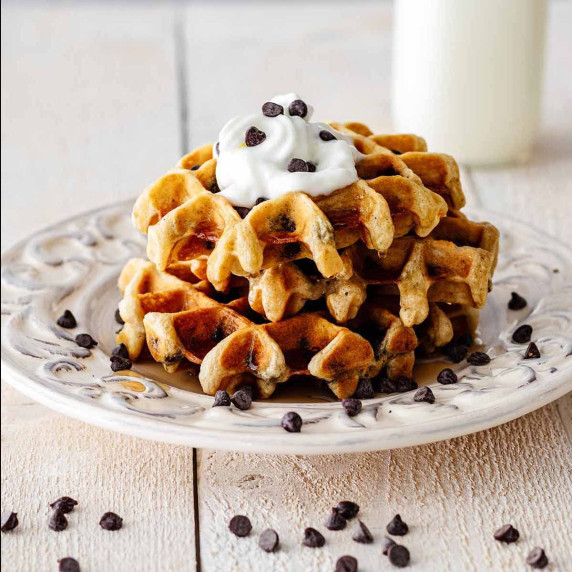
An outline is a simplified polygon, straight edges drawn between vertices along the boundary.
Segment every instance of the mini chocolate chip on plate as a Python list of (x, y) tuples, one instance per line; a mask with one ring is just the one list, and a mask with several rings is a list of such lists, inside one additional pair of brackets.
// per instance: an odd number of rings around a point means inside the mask
[(121, 343), (121, 344), (114, 347), (111, 354), (114, 357), (121, 357), (127, 359), (129, 359), (129, 352), (125, 344)]
[(520, 310), (527, 306), (527, 300), (516, 292), (511, 292), (511, 298), (507, 305), (510, 310)]
[(535, 547), (526, 557), (526, 563), (533, 568), (538, 569), (545, 568), (548, 564), (548, 559), (543, 549), (539, 547)]
[(247, 147), (253, 147), (258, 145), (264, 142), (266, 138), (266, 134), (254, 126), (252, 126), (245, 132), (245, 142)]
[(513, 332), (512, 339), (513, 343), (522, 344), (530, 342), (533, 330), (531, 326), (526, 324), (520, 326)]
[(389, 380), (388, 378), (378, 376), (372, 380), (372, 384), (375, 392), (382, 393), (388, 393), (388, 394), (396, 392), (396, 385), (393, 380)]
[(362, 407), (362, 403), (359, 399), (353, 398), (342, 399), (342, 406), (347, 414), (347, 415), (351, 417), (355, 416), (360, 413)]
[(389, 550), (392, 546), (396, 545), (396, 542), (390, 538), (386, 536), (382, 539), (381, 543), (382, 547), (382, 554), (387, 555)]
[(356, 558), (352, 556), (348, 555), (344, 555), (337, 560), (335, 568), (335, 572), (357, 572), (358, 568), (358, 562)]
[(289, 114), (292, 116), (298, 116), (303, 118), (307, 115), (308, 109), (306, 103), (302, 100), (297, 99), (291, 102), (289, 106)]
[(246, 410), (250, 408), (252, 404), (252, 396), (245, 390), (242, 389), (235, 392), (232, 397), (231, 401), (238, 409), (242, 410)]
[(444, 348), (444, 352), (447, 357), (454, 363), (460, 363), (467, 355), (468, 351), (468, 347), (462, 344), (454, 342), (449, 342)]
[(74, 507), (78, 505), (78, 502), (72, 498), (68, 496), (64, 496), (59, 498), (50, 504), (50, 507), (55, 510), (59, 510), (65, 514), (69, 513), (73, 511)]
[(344, 518), (349, 520), (356, 517), (359, 511), (359, 506), (357, 503), (350, 501), (342, 501), (337, 504), (336, 508), (339, 512)]
[(116, 309), (115, 314), (115, 320), (118, 324), (123, 325), (125, 324), (125, 322), (122, 318), (119, 309)]
[(373, 542), (373, 536), (367, 526), (360, 520), (358, 520), (353, 532), (352, 536), (352, 540), (359, 543), (365, 544), (369, 544)]
[(263, 115), (267, 117), (276, 117), (284, 113), (284, 108), (280, 105), (273, 102), (267, 102), (263, 104), (262, 109)]
[(347, 524), (346, 520), (340, 513), (337, 508), (332, 508), (330, 513), (324, 524), (325, 527), (329, 530), (337, 531), (345, 528)]
[(494, 532), (494, 536), (495, 540), (507, 543), (512, 543), (517, 541), (519, 537), (519, 531), (509, 524), (505, 524)]
[(59, 569), (58, 567), (59, 572), (80, 572), (80, 565), (76, 559), (70, 557), (66, 557), (59, 560)]
[(266, 552), (270, 553), (276, 551), (279, 545), (279, 535), (275, 530), (271, 529), (267, 529), (261, 533), (258, 542), (260, 548)]
[(307, 162), (302, 159), (298, 158), (293, 158), (289, 163), (287, 168), (290, 173), (299, 172), (308, 172), (308, 166)]
[(409, 564), (410, 558), (410, 553), (406, 547), (398, 544), (393, 544), (388, 550), (388, 557), (391, 564), (397, 567), (405, 567)]
[(406, 376), (398, 376), (394, 381), (396, 386), (396, 390), (398, 393), (402, 393), (410, 391), (417, 389), (418, 385), (415, 380)]
[(537, 346), (534, 342), (531, 342), (527, 348), (524, 354), (524, 359), (536, 359), (541, 357), (540, 351), (539, 350)]
[(432, 404), (436, 401), (432, 391), (429, 387), (425, 386), (418, 389), (414, 396), (414, 402), (424, 402)]
[(64, 513), (61, 510), (57, 509), (52, 512), (52, 513), (49, 519), (48, 524), (50, 529), (57, 532), (62, 531), (66, 529), (68, 525), (68, 521)]
[(105, 530), (111, 531), (115, 531), (121, 529), (123, 524), (123, 520), (120, 516), (115, 513), (111, 512), (104, 513), (99, 522), (99, 525)]
[(374, 397), (374, 392), (372, 383), (370, 379), (361, 379), (358, 383), (357, 387), (352, 398), (361, 400), (366, 399), (370, 399)]
[(457, 383), (458, 379), (457, 375), (453, 370), (449, 368), (445, 368), (439, 373), (437, 377), (437, 381), (441, 384), (446, 385)]
[(300, 432), (303, 423), (302, 419), (298, 413), (294, 412), (287, 412), (282, 418), (281, 425), (287, 432), (296, 433)]
[(330, 131), (326, 130), (322, 130), (319, 132), (319, 136), (322, 141), (326, 142), (334, 140), (338, 140), (337, 139)]
[(0, 529), (2, 533), (7, 532), (14, 530), (18, 526), (19, 522), (17, 517), (17, 513), (9, 511), (1, 513), (1, 525)]
[(231, 403), (231, 399), (229, 395), (226, 391), (222, 390), (218, 390), (215, 394), (213, 403), (213, 407), (223, 406), (224, 407), (230, 407)]
[(77, 326), (77, 322), (74, 316), (70, 310), (65, 310), (63, 314), (57, 319), (57, 324), (61, 327), (68, 329), (72, 329)]
[(110, 366), (112, 371), (116, 372), (124, 370), (130, 370), (132, 367), (132, 363), (129, 359), (119, 356), (112, 356), (110, 360)]
[(388, 523), (386, 529), (389, 534), (397, 536), (402, 536), (406, 534), (409, 530), (408, 526), (401, 518), (400, 514), (396, 514), (392, 520)]
[(315, 172), (316, 170), (316, 166), (315, 164), (311, 162), (307, 162), (308, 173), (309, 172)]
[(75, 337), (75, 341), (78, 346), (88, 349), (90, 349), (98, 345), (97, 341), (94, 340), (89, 334), (85, 333), (81, 333)]
[(303, 546), (304, 545), (311, 548), (316, 548), (324, 546), (325, 542), (325, 538), (320, 532), (313, 528), (309, 527), (304, 530)]
[(239, 537), (245, 537), (249, 535), (252, 529), (252, 525), (248, 517), (241, 515), (235, 515), (230, 521), (228, 525), (229, 530), (235, 535)]
[(470, 354), (467, 358), (467, 362), (472, 365), (477, 366), (481, 366), (489, 364), (491, 360), (490, 356), (484, 352), (476, 351)]

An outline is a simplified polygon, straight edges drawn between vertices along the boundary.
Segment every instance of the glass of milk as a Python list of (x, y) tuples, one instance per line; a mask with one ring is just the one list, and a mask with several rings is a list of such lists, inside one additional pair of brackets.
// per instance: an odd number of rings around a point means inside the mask
[(449, 153), (460, 162), (472, 165), (494, 164), (526, 160), (530, 153), (538, 119), (541, 93), (546, 5), (545, 0), (395, 0), (395, 18), (392, 91), (394, 126), (398, 132), (412, 132), (425, 137), (431, 150)]

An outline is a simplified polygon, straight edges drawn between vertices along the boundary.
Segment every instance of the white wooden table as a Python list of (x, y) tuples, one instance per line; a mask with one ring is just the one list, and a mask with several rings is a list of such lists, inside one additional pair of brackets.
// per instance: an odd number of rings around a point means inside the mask
[[(572, 570), (571, 396), (496, 429), (434, 445), (354, 456), (282, 457), (214, 452), (152, 443), (103, 431), (52, 412), (5, 386), (2, 395), (2, 508), (18, 511), (21, 524), (15, 533), (2, 535), (2, 569), (14, 571), (56, 570), (58, 557), (75, 556), (87, 571), (116, 570), (331, 570), (340, 554), (357, 555), (362, 571), (391, 569), (377, 542), (367, 547), (351, 542), (349, 533), (328, 533), (326, 548), (312, 551), (299, 545), (305, 526), (322, 527), (326, 513), (337, 500), (350, 499), (360, 503), (363, 518), (379, 541), (390, 516), (399, 511), (412, 528), (404, 542), (412, 552), (411, 570), (525, 570), (524, 557), (535, 544), (545, 547), (555, 570)], [(213, 138), (228, 117), (257, 107), (275, 93), (295, 90), (317, 105), (319, 117), (364, 121), (379, 131), (390, 130), (389, 99), (391, 4), (382, 2), (253, 4), (174, 4), (84, 3), (22, 6), (12, 2), (2, 6), (2, 248), (58, 219), (122, 198), (133, 197), (188, 149)], [(463, 177), (469, 204), (485, 206), (521, 218), (572, 244), (572, 113), (572, 3), (556, 2), (550, 5), (546, 82), (542, 127), (533, 160), (525, 166), (464, 170)], [(279, 531), (283, 550), (270, 556), (257, 549), (255, 533), (248, 539), (233, 538), (225, 528), (230, 517), (238, 513), (250, 515), (256, 533), (269, 526)], [(57, 534), (46, 528), (47, 502), (65, 493), (80, 500), (67, 531)], [(491, 531), (504, 522), (512, 522), (523, 535), (517, 547), (493, 542)], [(113, 534), (98, 529), (98, 518), (109, 509), (125, 517), (125, 529)]]

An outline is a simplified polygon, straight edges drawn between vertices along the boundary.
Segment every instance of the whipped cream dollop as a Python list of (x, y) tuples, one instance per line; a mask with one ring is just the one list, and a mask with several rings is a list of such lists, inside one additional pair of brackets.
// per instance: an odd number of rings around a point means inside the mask
[(234, 206), (253, 207), (258, 199), (271, 199), (290, 191), (301, 191), (312, 196), (325, 195), (355, 182), (358, 178), (355, 165), (361, 156), (348, 137), (336, 131), (327, 124), (310, 122), (313, 109), (296, 94), (292, 93), (274, 97), (264, 104), (260, 113), (232, 118), (221, 130), (214, 152), (217, 159), (216, 176), (220, 194), (226, 197)]

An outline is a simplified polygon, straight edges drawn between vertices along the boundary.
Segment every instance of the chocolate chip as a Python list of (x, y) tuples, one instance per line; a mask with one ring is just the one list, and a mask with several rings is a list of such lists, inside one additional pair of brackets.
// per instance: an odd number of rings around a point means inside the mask
[(530, 325), (525, 324), (518, 327), (514, 332), (512, 336), (512, 341), (518, 344), (522, 344), (530, 342), (533, 330)]
[(251, 209), (247, 207), (245, 207), (235, 206), (234, 208), (241, 218), (244, 219), (249, 213)]
[(342, 501), (338, 503), (336, 508), (341, 515), (348, 520), (354, 518), (358, 514), (359, 510), (359, 505), (353, 502), (349, 501)]
[(261, 533), (258, 543), (260, 548), (266, 552), (270, 553), (276, 551), (279, 545), (279, 536), (277, 532), (271, 529), (267, 529)]
[(267, 102), (263, 104), (262, 109), (263, 114), (267, 117), (275, 117), (284, 113), (284, 108), (280, 105), (273, 102)]
[(213, 407), (223, 406), (226, 407), (230, 407), (231, 403), (231, 399), (229, 395), (226, 391), (222, 390), (218, 390), (215, 394), (213, 403)]
[(304, 101), (298, 99), (293, 101), (289, 106), (289, 114), (292, 116), (298, 116), (304, 118), (307, 114), (308, 110), (307, 106)]
[(515, 292), (511, 292), (511, 298), (507, 305), (510, 310), (520, 310), (527, 306), (527, 300)]
[(408, 550), (405, 546), (395, 544), (388, 549), (388, 557), (391, 564), (397, 567), (405, 567), (409, 564), (410, 558), (410, 554)]
[(241, 384), (237, 386), (236, 385), (235, 391), (244, 391), (249, 394), (251, 398), (254, 398), (254, 386), (249, 384)]
[(330, 131), (326, 130), (322, 130), (319, 132), (319, 136), (321, 140), (326, 142), (334, 140), (338, 140), (337, 139)]
[(70, 310), (65, 310), (63, 314), (57, 319), (57, 324), (61, 327), (68, 329), (72, 329), (77, 326), (77, 322), (74, 316)]
[(491, 360), (490, 356), (484, 352), (477, 351), (471, 353), (467, 358), (468, 363), (474, 366), (481, 366), (489, 364)]
[(123, 524), (123, 519), (115, 513), (111, 512), (107, 512), (100, 518), (99, 524), (104, 530), (115, 531), (121, 529)]
[(443, 349), (445, 354), (452, 362), (456, 363), (460, 363), (467, 355), (468, 351), (468, 347), (462, 344), (453, 341), (448, 343)]
[(126, 323), (125, 322), (122, 318), (119, 309), (116, 309), (115, 314), (115, 320), (118, 324), (122, 325)]
[(446, 385), (453, 384), (458, 382), (458, 378), (456, 374), (452, 369), (448, 368), (444, 368), (437, 376), (437, 381), (441, 384)]
[(83, 348), (90, 349), (98, 345), (96, 341), (88, 334), (84, 333), (76, 335), (75, 340), (76, 344)]
[(402, 536), (406, 534), (409, 530), (408, 525), (404, 522), (402, 520), (399, 514), (396, 514), (392, 520), (387, 525), (386, 529), (389, 534), (398, 536)]
[(246, 410), (250, 408), (252, 404), (252, 396), (245, 390), (242, 389), (235, 392), (232, 397), (231, 401), (238, 409), (242, 410)]
[(309, 527), (304, 530), (303, 546), (304, 545), (311, 548), (316, 548), (324, 546), (325, 542), (325, 538), (320, 532), (313, 528)]
[(531, 342), (528, 346), (526, 350), (524, 355), (524, 359), (535, 359), (540, 358), (541, 355), (539, 350), (537, 346), (534, 342)]
[(17, 513), (8, 511), (1, 514), (1, 524), (0, 528), (1, 532), (8, 532), (14, 530), (18, 526), (19, 522), (17, 517)]
[(219, 155), (220, 153), (220, 143), (218, 140), (215, 145), (215, 151), (216, 155)]
[(382, 553), (387, 556), (389, 549), (393, 546), (397, 543), (390, 538), (386, 536), (382, 539), (381, 543), (382, 547)]
[(391, 148), (391, 152), (396, 155), (400, 155), (403, 153), (398, 150), (392, 149)]
[(311, 162), (307, 162), (308, 173), (309, 172), (315, 172), (316, 170), (316, 166), (315, 164)]
[[(211, 193), (216, 194), (217, 194), (220, 192), (220, 188), (216, 180), (214, 180), (211, 184), (210, 189), (209, 189)], [(208, 246), (208, 241), (207, 243), (207, 248)]]
[(473, 338), (470, 333), (467, 333), (460, 335), (455, 338), (455, 342), (460, 345), (466, 346), (468, 349), (473, 343)]
[(342, 405), (347, 415), (351, 417), (355, 416), (360, 413), (362, 407), (362, 403), (359, 399), (353, 398), (342, 399)]
[(356, 558), (352, 556), (348, 555), (344, 555), (337, 560), (335, 568), (335, 572), (357, 572), (358, 568), (358, 562)]
[(394, 381), (396, 388), (397, 393), (403, 393), (417, 389), (418, 385), (415, 380), (406, 376), (398, 376)]
[(64, 513), (61, 510), (57, 509), (52, 512), (52, 513), (49, 519), (48, 524), (50, 529), (57, 532), (62, 531), (66, 529), (68, 525), (68, 521)]
[(125, 344), (121, 343), (113, 348), (111, 355), (114, 357), (121, 357), (127, 359), (129, 359), (129, 352)]
[(252, 126), (245, 132), (245, 142), (247, 147), (253, 147), (258, 145), (265, 141), (267, 135), (262, 131), (253, 126)]
[(77, 501), (68, 496), (64, 496), (57, 499), (57, 500), (50, 504), (50, 507), (55, 510), (59, 510), (65, 514), (72, 512), (74, 508), (78, 503)]
[(281, 426), (288, 432), (295, 433), (300, 432), (303, 423), (302, 419), (298, 413), (294, 412), (287, 412), (282, 418), (281, 422)]
[(367, 526), (360, 520), (358, 520), (351, 538), (356, 542), (365, 544), (369, 544), (373, 542), (373, 536)]
[(357, 387), (352, 397), (357, 400), (370, 399), (374, 397), (374, 392), (371, 380), (369, 379), (363, 379), (358, 382)]
[(256, 205), (258, 205), (268, 200), (268, 199), (264, 197), (260, 197), (256, 199), (255, 204)]
[(296, 172), (308, 172), (308, 166), (307, 162), (302, 159), (297, 158), (293, 158), (289, 163), (287, 168), (289, 172), (293, 173)]
[(193, 171), (198, 170), (200, 167), (200, 165), (198, 164), (194, 165), (193, 165), (190, 170)]
[(243, 515), (235, 515), (230, 521), (228, 525), (229, 530), (235, 535), (239, 537), (245, 537), (249, 535), (252, 529), (252, 526), (249, 518)]
[(397, 386), (394, 381), (382, 376), (378, 376), (372, 380), (372, 384), (375, 392), (382, 393), (395, 393), (397, 390)]
[(120, 356), (112, 356), (110, 360), (110, 366), (112, 371), (116, 372), (124, 370), (129, 370), (132, 368), (132, 364), (131, 360)]
[(414, 395), (414, 402), (424, 402), (432, 404), (436, 401), (433, 393), (431, 389), (427, 386), (423, 386), (417, 390), (417, 391)]
[(58, 572), (80, 572), (80, 566), (77, 560), (70, 557), (66, 557), (58, 561), (59, 565)]
[(519, 531), (509, 524), (504, 525), (494, 532), (494, 536), (495, 540), (507, 543), (513, 543), (517, 541), (519, 537)]
[(533, 568), (538, 569), (545, 568), (548, 564), (548, 559), (543, 549), (539, 547), (535, 547), (528, 555), (525, 562)]
[(344, 529), (347, 523), (346, 519), (341, 515), (337, 508), (332, 508), (330, 513), (324, 524), (327, 529), (335, 531)]

